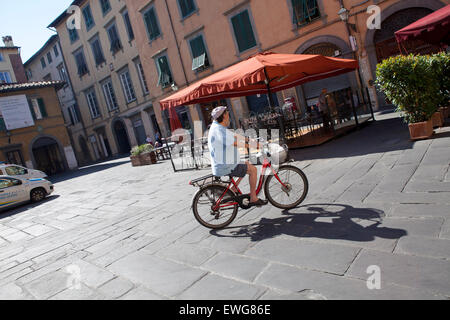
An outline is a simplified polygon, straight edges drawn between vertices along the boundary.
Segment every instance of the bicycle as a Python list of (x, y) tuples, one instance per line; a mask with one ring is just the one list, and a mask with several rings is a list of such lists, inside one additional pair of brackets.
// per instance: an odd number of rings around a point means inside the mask
[[(194, 195), (192, 202), (192, 207), (194, 216), (199, 223), (204, 226), (211, 229), (221, 229), (226, 227), (232, 223), (236, 216), (239, 208), (246, 210), (251, 208), (250, 203), (250, 194), (245, 194), (239, 189), (239, 185), (243, 178), (239, 178), (236, 182), (232, 176), (229, 176), (229, 181), (222, 180), (222, 177), (215, 177), (213, 174), (190, 181), (189, 184), (201, 189)], [(308, 193), (309, 185), (308, 179), (302, 170), (292, 165), (283, 164), (276, 170), (272, 165), (269, 144), (265, 142), (261, 156), (263, 157), (262, 170), (256, 192), (258, 196), (264, 188), (266, 199), (274, 206), (281, 209), (291, 209), (296, 207), (303, 202)], [(266, 171), (271, 169), (270, 175), (266, 175)], [(288, 152), (287, 145), (283, 148)], [(280, 201), (287, 198), (285, 203)], [(293, 176), (293, 183), (291, 180), (291, 173)]]

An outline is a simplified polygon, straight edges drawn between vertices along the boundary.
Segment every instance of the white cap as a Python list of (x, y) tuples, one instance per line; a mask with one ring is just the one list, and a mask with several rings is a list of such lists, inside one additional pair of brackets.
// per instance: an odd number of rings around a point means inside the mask
[(217, 120), (227, 109), (227, 107), (223, 106), (218, 106), (220, 107), (216, 107), (211, 113), (211, 116), (213, 120)]

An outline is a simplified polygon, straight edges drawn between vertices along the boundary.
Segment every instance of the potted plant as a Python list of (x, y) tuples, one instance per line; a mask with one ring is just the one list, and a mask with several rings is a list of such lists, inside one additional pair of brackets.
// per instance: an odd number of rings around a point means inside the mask
[(438, 75), (440, 90), (439, 94), (440, 100), (438, 107), (438, 111), (440, 112), (442, 119), (443, 124), (446, 118), (448, 118), (450, 109), (450, 53), (442, 52), (441, 53), (435, 54), (431, 56), (433, 67)]
[(139, 146), (134, 147), (131, 151), (131, 157), (132, 166), (140, 166), (153, 164), (157, 163), (157, 158), (156, 154), (152, 145), (148, 144), (144, 144)]
[(376, 84), (384, 93), (391, 102), (397, 107), (397, 111), (401, 112), (404, 119), (409, 125), (410, 135), (412, 140), (422, 139), (431, 137), (433, 133), (432, 115), (437, 111), (441, 98), (439, 97), (440, 89), (440, 84), (438, 78), (438, 74), (433, 66), (433, 59), (429, 56), (415, 55), (411, 54), (407, 56), (398, 56), (387, 59), (377, 65), (376, 79)]

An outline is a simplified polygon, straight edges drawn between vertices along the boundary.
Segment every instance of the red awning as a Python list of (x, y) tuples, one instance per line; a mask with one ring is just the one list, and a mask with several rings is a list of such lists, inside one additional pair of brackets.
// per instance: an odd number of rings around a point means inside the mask
[(449, 43), (450, 39), (450, 4), (421, 19), (395, 33), (396, 38), (399, 43), (402, 42), (413, 39), (420, 39), (432, 44)]
[(268, 52), (261, 53), (205, 78), (183, 89), (169, 97), (160, 101), (161, 107), (166, 110), (177, 106), (216, 101), (227, 98), (260, 94), (267, 94), (269, 90), (265, 80), (269, 79), (270, 92), (275, 92), (313, 81), (335, 76), (352, 71), (358, 68), (358, 61), (326, 57), (319, 55), (281, 54)]

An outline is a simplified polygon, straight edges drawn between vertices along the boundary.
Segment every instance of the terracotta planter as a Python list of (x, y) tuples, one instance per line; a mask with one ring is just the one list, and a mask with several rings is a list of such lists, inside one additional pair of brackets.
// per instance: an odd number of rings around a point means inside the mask
[(410, 136), (412, 140), (426, 139), (431, 137), (433, 134), (433, 123), (431, 119), (429, 121), (409, 124), (409, 126)]
[(442, 112), (435, 112), (432, 117), (433, 128), (440, 127), (442, 127), (444, 123), (443, 117), (441, 113)]
[(141, 166), (141, 163), (140, 156), (132, 156), (130, 157), (131, 161), (133, 167), (140, 166)]
[(157, 159), (156, 154), (155, 152), (150, 152), (148, 153), (141, 154), (140, 157), (139, 155), (140, 159), (141, 165), (149, 165), (157, 163)]

